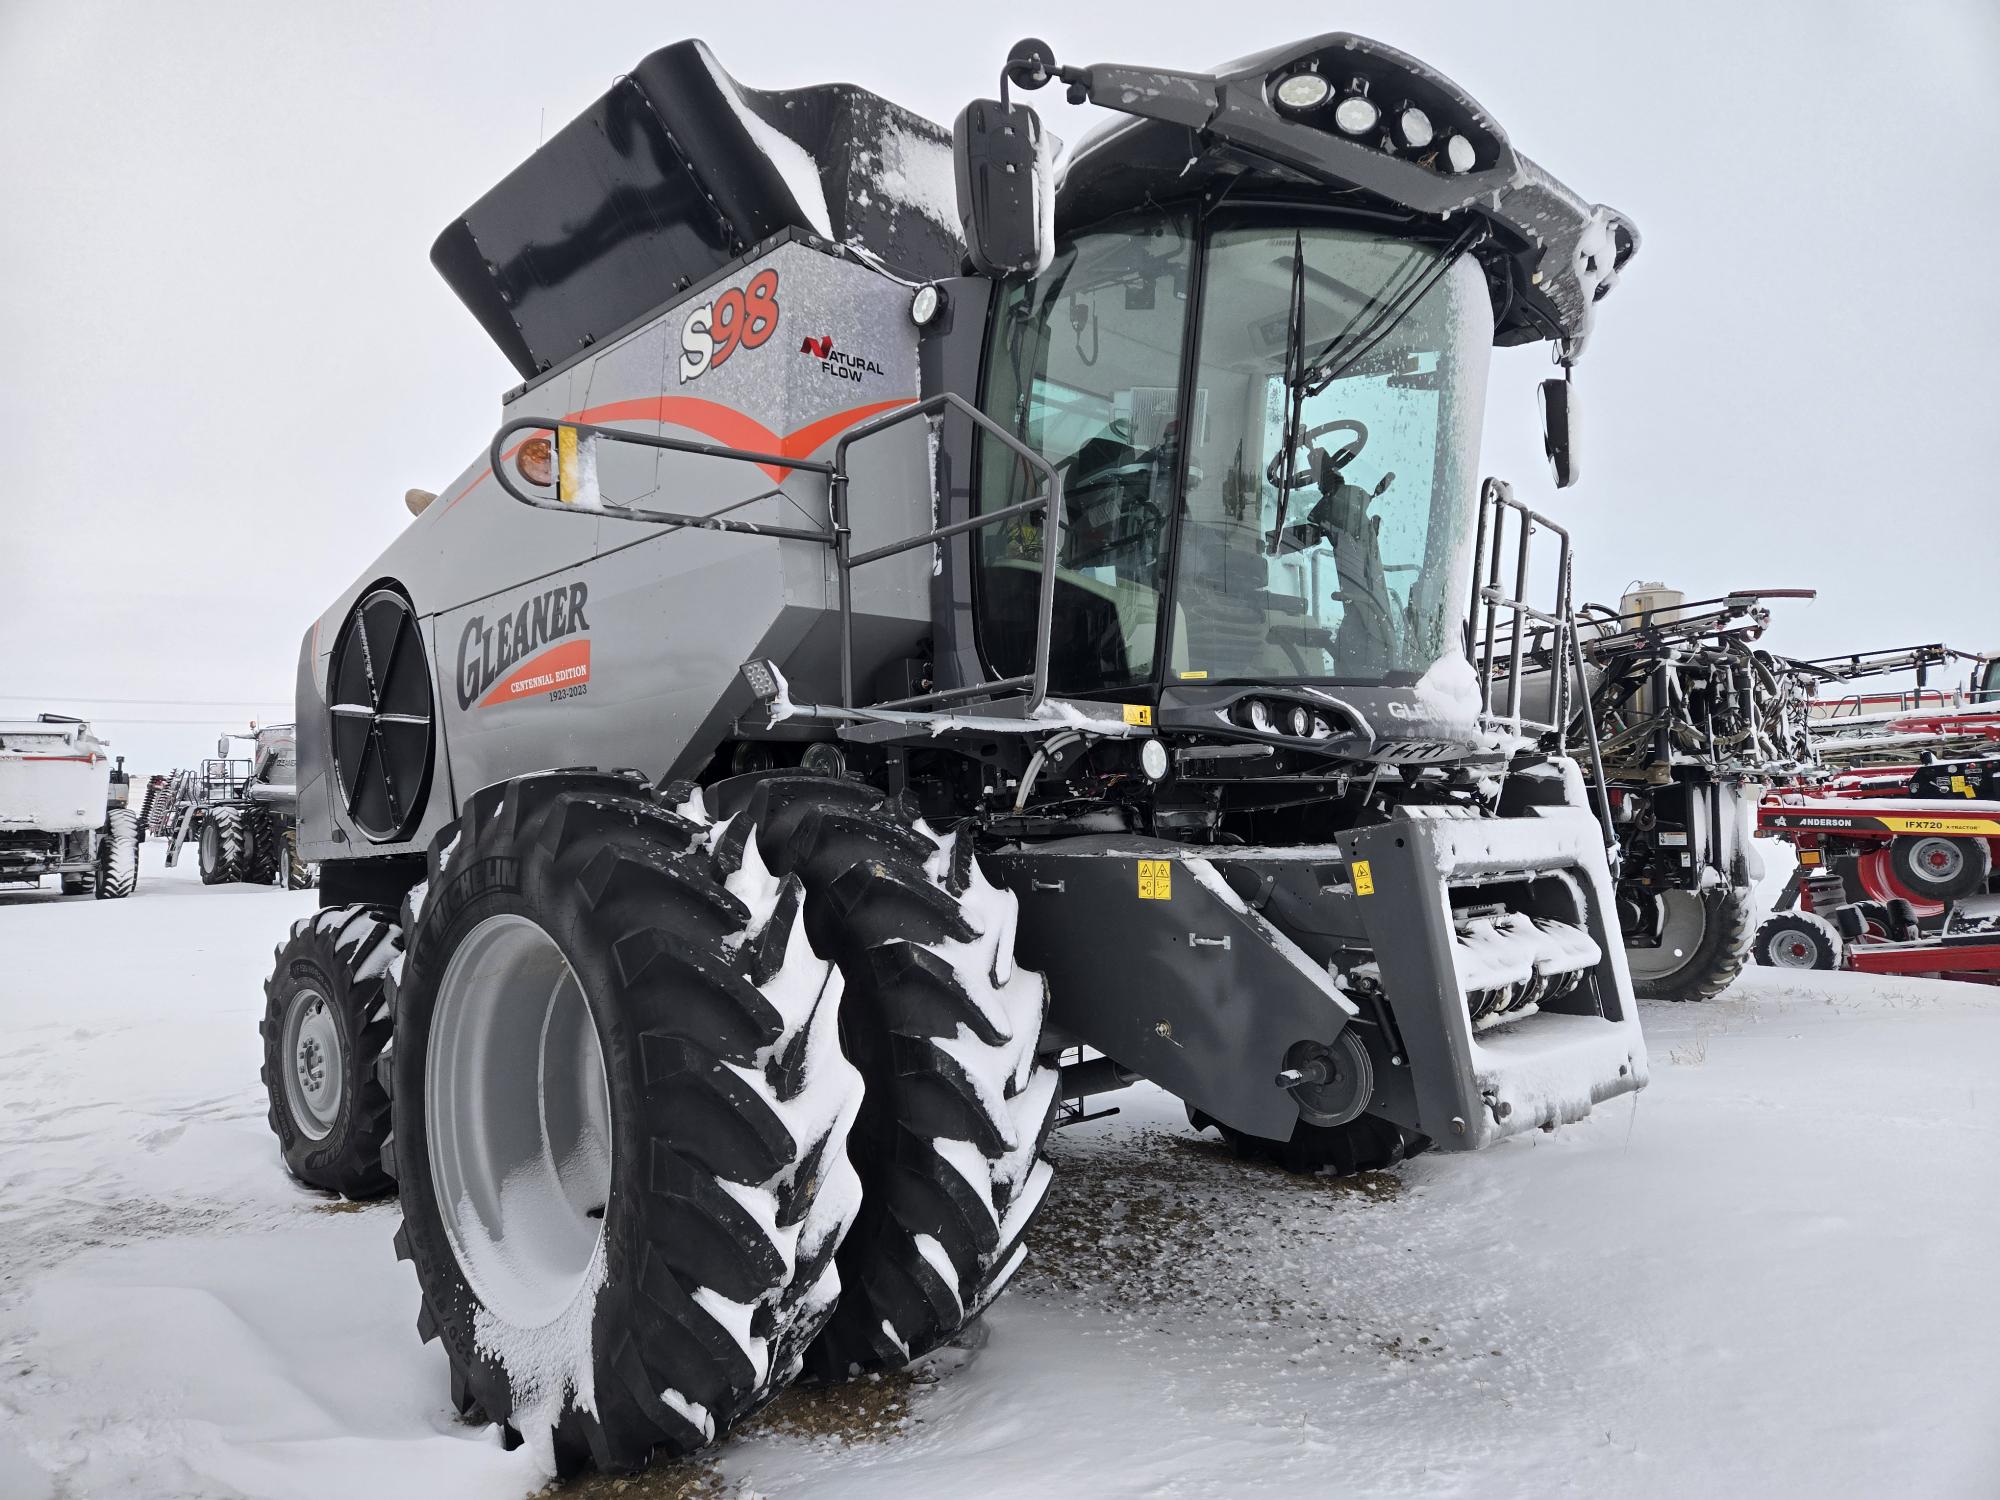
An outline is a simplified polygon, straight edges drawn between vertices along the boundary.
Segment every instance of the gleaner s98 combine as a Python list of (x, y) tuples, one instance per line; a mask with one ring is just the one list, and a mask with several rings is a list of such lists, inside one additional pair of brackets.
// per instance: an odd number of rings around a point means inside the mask
[[(1042, 43), (1016, 48), (997, 99), (972, 103), (950, 133), (857, 88), (743, 89), (692, 41), (654, 53), (447, 228), (432, 259), (523, 376), (490, 447), (310, 629), (298, 678), (299, 828), (324, 904), (279, 950), (264, 1028), (273, 1124), (299, 1177), (355, 1196), (396, 1190), (427, 1336), (445, 1341), (459, 1409), (548, 1447), (555, 1464), (633, 1465), (710, 1440), (796, 1375), (899, 1366), (955, 1334), (1009, 1279), (1049, 1179), (1042, 1140), (1090, 1094), (1150, 1078), (1243, 1148), (1342, 1172), (1572, 1121), (1647, 1077), (1601, 842), (1575, 771), (1484, 705), (1465, 647), (1475, 613), (1557, 618), (1478, 576), (1513, 502), (1475, 472), (1489, 346), (1550, 339), (1568, 364), (1637, 238), (1626, 222), (1555, 183), (1457, 86), (1392, 48), (1331, 34), (1200, 74), (1058, 64)], [(1051, 174), (1049, 138), (1009, 81), (1119, 112)], [(1543, 387), (1549, 445), (1567, 466), (1568, 379)]]

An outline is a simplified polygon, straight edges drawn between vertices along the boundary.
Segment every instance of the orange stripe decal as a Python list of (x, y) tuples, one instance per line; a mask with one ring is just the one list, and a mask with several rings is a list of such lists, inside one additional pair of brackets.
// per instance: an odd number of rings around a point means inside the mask
[[(785, 435), (776, 434), (755, 419), (726, 405), (700, 398), (663, 395), (618, 401), (569, 413), (561, 421), (605, 427), (619, 423), (660, 422), (729, 447), (779, 455), (793, 459), (807, 458), (845, 431), (876, 416), (910, 404), (913, 398), (895, 398), (849, 408), (829, 415)], [(443, 506), (441, 513), (447, 512), (492, 475), (487, 466)], [(773, 481), (782, 482), (792, 471), (786, 466), (771, 464), (758, 465)], [(503, 451), (503, 460), (513, 458), (521, 443)]]
[(582, 639), (565, 642), (542, 652), (521, 665), (482, 699), (478, 705), (482, 708), (554, 691), (558, 688), (587, 683), (590, 676), (590, 640)]

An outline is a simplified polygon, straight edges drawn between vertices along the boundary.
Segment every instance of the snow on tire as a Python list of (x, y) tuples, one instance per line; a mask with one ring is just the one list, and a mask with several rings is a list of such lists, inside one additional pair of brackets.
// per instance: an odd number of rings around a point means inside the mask
[(840, 1379), (858, 1370), (902, 1366), (952, 1337), (998, 1294), (1025, 1257), (1024, 1237), (1047, 1192), (1052, 1170), (1040, 1155), (1056, 1111), (1058, 1073), (1036, 1056), (1048, 997), (1041, 975), (1013, 966), (1016, 898), (986, 882), (966, 841), (937, 837), (898, 812), (881, 793), (859, 783), (780, 775), (760, 781), (715, 845), (725, 866), (759, 846), (769, 868), (804, 880), (806, 928), (817, 951), (834, 957), (846, 979), (842, 1040), (868, 1087), (850, 1148), (864, 1188), (861, 1213), (839, 1259), (843, 1291), (834, 1315), (807, 1358), (813, 1374)]
[(108, 812), (104, 829), (99, 841), (94, 886), (96, 899), (115, 899), (131, 895), (136, 889), (139, 859), (139, 826), (136, 814), (125, 808), (113, 808)]
[(422, 1286), (421, 1337), (444, 1341), (460, 1414), (503, 1422), (557, 1472), (642, 1467), (656, 1449), (685, 1454), (718, 1436), (789, 1382), (841, 1290), (834, 1256), (860, 1204), (846, 1143), (862, 1094), (861, 1079), (839, 1050), (841, 975), (805, 939), (800, 883), (776, 878), (754, 859), (723, 871), (704, 844), (705, 829), (667, 809), (641, 780), (581, 771), (531, 775), (477, 792), (430, 846), (427, 880), (405, 902), (409, 948), (390, 974), (397, 1028), (381, 1073), (392, 1083), (392, 1132), (382, 1158), (397, 1179), (404, 1220), (395, 1241)]
[(232, 806), (215, 806), (204, 811), (198, 851), (201, 880), (207, 885), (234, 883), (243, 880), (246, 857), (246, 838), (242, 810)]
[(273, 974), (265, 984), (266, 1011), (259, 1027), (265, 1050), (261, 1074), (269, 1101), (268, 1118), (290, 1173), (304, 1183), (357, 1200), (381, 1197), (395, 1186), (381, 1167), (381, 1152), (389, 1130), (389, 1103), (375, 1067), (392, 1031), (385, 980), (391, 963), (402, 950), (402, 929), (380, 909), (355, 905), (324, 908), (294, 924), (287, 940), (275, 950)]

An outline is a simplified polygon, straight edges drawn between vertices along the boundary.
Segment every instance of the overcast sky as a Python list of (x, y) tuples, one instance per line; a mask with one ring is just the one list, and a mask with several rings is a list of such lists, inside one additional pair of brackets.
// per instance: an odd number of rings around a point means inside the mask
[[(192, 761), (225, 723), (288, 716), (300, 634), (404, 524), (403, 490), (441, 487), (487, 443), (512, 371), (428, 265), (428, 244), (447, 221), (652, 48), (694, 34), (752, 87), (848, 79), (947, 123), (966, 98), (991, 93), (1008, 44), (1025, 33), (1048, 37), (1062, 59), (1201, 67), (1335, 25), (1386, 40), (1440, 67), (1487, 107), (1519, 146), (1582, 193), (1626, 211), (1645, 238), (1579, 369), (1588, 467), (1580, 487), (1556, 496), (1545, 475), (1532, 399), (1544, 348), (1499, 356), (1482, 463), (1574, 525), (1584, 595), (1609, 598), (1641, 576), (1705, 595), (1753, 585), (1818, 587), (1815, 604), (1783, 606), (1769, 644), (1802, 656), (1931, 640), (2000, 648), (1995, 368), (2000, 361), (2000, 284), (1990, 269), (2000, 222), (2000, 5), (1486, 3), (865, 5), (791, 4), (121, 4), (0, 0), (0, 419), (5, 537), (0, 549), (0, 714), (59, 708), (91, 715), (141, 771)], [(1092, 116), (1048, 93), (1034, 100), (1072, 141)]]

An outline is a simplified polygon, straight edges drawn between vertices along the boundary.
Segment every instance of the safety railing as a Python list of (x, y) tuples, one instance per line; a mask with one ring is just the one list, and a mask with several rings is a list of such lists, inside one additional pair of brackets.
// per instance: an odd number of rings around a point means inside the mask
[[(909, 712), (1023, 693), (1022, 713), (1032, 715), (1047, 695), (1055, 583), (1064, 520), (1061, 475), (1043, 457), (956, 394), (945, 391), (856, 425), (837, 440), (831, 463), (544, 417), (521, 417), (503, 424), (493, 436), (488, 455), (492, 474), (508, 497), (533, 508), (599, 514), (674, 528), (699, 529), (821, 544), (834, 553), (838, 582), (842, 709), (857, 711), (853, 656), (853, 572), (860, 567), (1037, 513), (1045, 516), (1034, 651), (1029, 672), (867, 706), (872, 710)], [(900, 424), (920, 418), (928, 420), (948, 410), (961, 414), (1043, 477), (1045, 489), (1029, 499), (860, 552), (853, 551), (848, 456), (854, 445)], [(825, 529), (735, 520), (729, 515), (769, 498), (793, 499), (782, 487), (772, 487), (710, 513), (673, 512), (615, 504), (595, 492), (595, 447), (608, 442), (774, 467), (818, 476), (826, 480), (829, 524)], [(585, 503), (533, 494), (507, 473), (508, 440), (518, 433), (548, 433), (562, 448), (562, 433), (575, 433), (574, 470), (585, 478), (589, 496)]]
[[(1616, 847), (1597, 731), (1572, 603), (1573, 545), (1566, 529), (1517, 499), (1505, 481), (1489, 477), (1482, 485), (1472, 571), (1473, 591), (1467, 626), (1467, 652), (1478, 678), (1482, 723), (1521, 737), (1535, 730), (1558, 754), (1565, 750), (1571, 715), (1573, 676), (1576, 702), (1582, 704), (1591, 779), (1607, 849), (1615, 864)], [(1554, 609), (1545, 611), (1528, 602), (1534, 538), (1543, 531), (1558, 539)], [(1546, 720), (1528, 717), (1523, 707), (1524, 688), (1530, 672), (1546, 672), (1549, 700)], [(1503, 582), (1509, 544), (1508, 520), (1514, 518), (1512, 583)], [(1494, 712), (1493, 695), (1496, 678), (1506, 683), (1506, 711)]]

